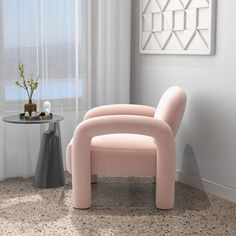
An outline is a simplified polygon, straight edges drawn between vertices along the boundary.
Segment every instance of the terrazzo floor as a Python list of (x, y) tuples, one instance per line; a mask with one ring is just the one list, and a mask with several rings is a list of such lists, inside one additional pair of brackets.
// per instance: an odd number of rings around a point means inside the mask
[(175, 235), (219, 235), (221, 236), (236, 235), (236, 205), (214, 196), (206, 194), (198, 190), (176, 182), (176, 201), (174, 210), (159, 210), (154, 207), (154, 198), (155, 188), (150, 178), (99, 178), (98, 183), (92, 185), (92, 208), (88, 210), (77, 210), (72, 208), (71, 193), (71, 178), (68, 174), (66, 177), (66, 186), (52, 189), (34, 189), (32, 178), (27, 179), (15, 178), (0, 182), (0, 235), (90, 235), (100, 235), (104, 236), (117, 235), (121, 236), (132, 235), (164, 235), (162, 236)]

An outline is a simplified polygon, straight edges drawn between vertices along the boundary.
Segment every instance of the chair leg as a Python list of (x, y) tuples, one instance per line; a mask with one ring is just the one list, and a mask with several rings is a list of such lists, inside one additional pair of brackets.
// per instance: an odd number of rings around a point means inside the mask
[[(87, 209), (91, 207), (91, 178), (89, 175), (90, 178), (81, 178), (81, 175), (78, 179), (76, 176), (73, 178), (73, 175), (77, 175), (76, 174), (74, 170), (72, 173), (72, 186), (73, 206), (74, 208), (83, 209)], [(76, 179), (78, 180), (75, 180)]]
[(169, 169), (169, 171), (165, 171), (165, 172), (160, 168), (156, 175), (156, 207), (160, 209), (172, 209), (174, 206), (175, 184), (175, 169)]
[(161, 209), (171, 209), (174, 207), (174, 203), (175, 185), (175, 181), (170, 181), (168, 185), (166, 185), (166, 181), (162, 181), (162, 183), (157, 181), (156, 184), (156, 208)]
[(73, 147), (72, 164), (72, 186), (73, 206), (74, 208), (85, 209), (90, 208), (91, 206), (91, 181), (90, 164), (89, 147), (90, 143), (85, 139), (81, 138), (77, 146), (76, 144), (74, 149)]
[(159, 141), (161, 141), (159, 147), (157, 155), (158, 157), (156, 161), (156, 207), (160, 209), (172, 209), (174, 206), (175, 183), (175, 150), (174, 139), (168, 138), (164, 139)]

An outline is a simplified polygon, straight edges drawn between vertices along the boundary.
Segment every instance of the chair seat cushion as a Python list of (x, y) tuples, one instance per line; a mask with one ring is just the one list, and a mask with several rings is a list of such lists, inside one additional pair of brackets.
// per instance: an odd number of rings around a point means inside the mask
[[(117, 176), (121, 175), (130, 176), (155, 176), (156, 162), (156, 152), (157, 148), (155, 143), (152, 137), (142, 135), (130, 134), (109, 134), (93, 137), (91, 144), (91, 168), (92, 174), (100, 174), (110, 176)], [(72, 170), (71, 165), (71, 156), (72, 140), (67, 147), (67, 168), (70, 174)]]
[(143, 135), (131, 134), (110, 134), (106, 135), (103, 135), (94, 137), (92, 140), (91, 146), (92, 150), (103, 149), (111, 151), (119, 151), (124, 152), (128, 151), (137, 152), (143, 151), (141, 152), (149, 152), (149, 155), (155, 154), (156, 150), (156, 146), (154, 142), (152, 137), (147, 136)]
[(123, 175), (130, 176), (130, 175), (134, 176), (155, 175), (156, 161), (156, 151), (157, 149), (152, 137), (142, 135), (130, 134), (111, 134), (107, 135), (96, 136), (92, 139), (91, 148), (91, 165), (93, 174), (100, 174), (110, 176), (110, 175), (115, 176)]

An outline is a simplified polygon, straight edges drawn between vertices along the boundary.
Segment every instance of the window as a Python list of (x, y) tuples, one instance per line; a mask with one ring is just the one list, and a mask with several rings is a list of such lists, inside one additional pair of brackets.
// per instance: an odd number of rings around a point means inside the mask
[[(80, 26), (78, 23), (78, 15), (82, 17), (82, 12), (78, 13), (78, 4), (77, 0), (3, 0), (1, 3), (0, 22), (2, 35), (0, 39), (1, 69), (1, 90), (2, 98), (7, 102), (19, 101), (20, 100), (24, 101), (27, 99), (25, 91), (16, 87), (14, 83), (17, 77), (17, 65), (18, 61), (24, 62), (26, 75), (33, 73), (34, 77), (40, 76), (40, 83), (39, 88), (34, 95), (33, 99), (66, 99), (73, 98), (77, 96), (82, 97), (84, 92), (83, 87), (83, 68), (81, 65), (79, 80), (77, 74), (79, 64), (76, 54), (80, 49), (77, 45), (82, 45), (85, 36), (81, 33)], [(81, 50), (81, 59), (83, 55), (83, 50)]]

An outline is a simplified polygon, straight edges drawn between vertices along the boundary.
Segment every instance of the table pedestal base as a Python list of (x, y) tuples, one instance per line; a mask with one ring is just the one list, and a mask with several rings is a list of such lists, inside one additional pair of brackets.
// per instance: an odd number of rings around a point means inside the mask
[(63, 165), (62, 150), (61, 143), (60, 130), (59, 121), (54, 123), (50, 123), (48, 131), (44, 132), (41, 141), (39, 155), (35, 175), (34, 185), (38, 188), (48, 188), (57, 187), (65, 185), (65, 181)]

